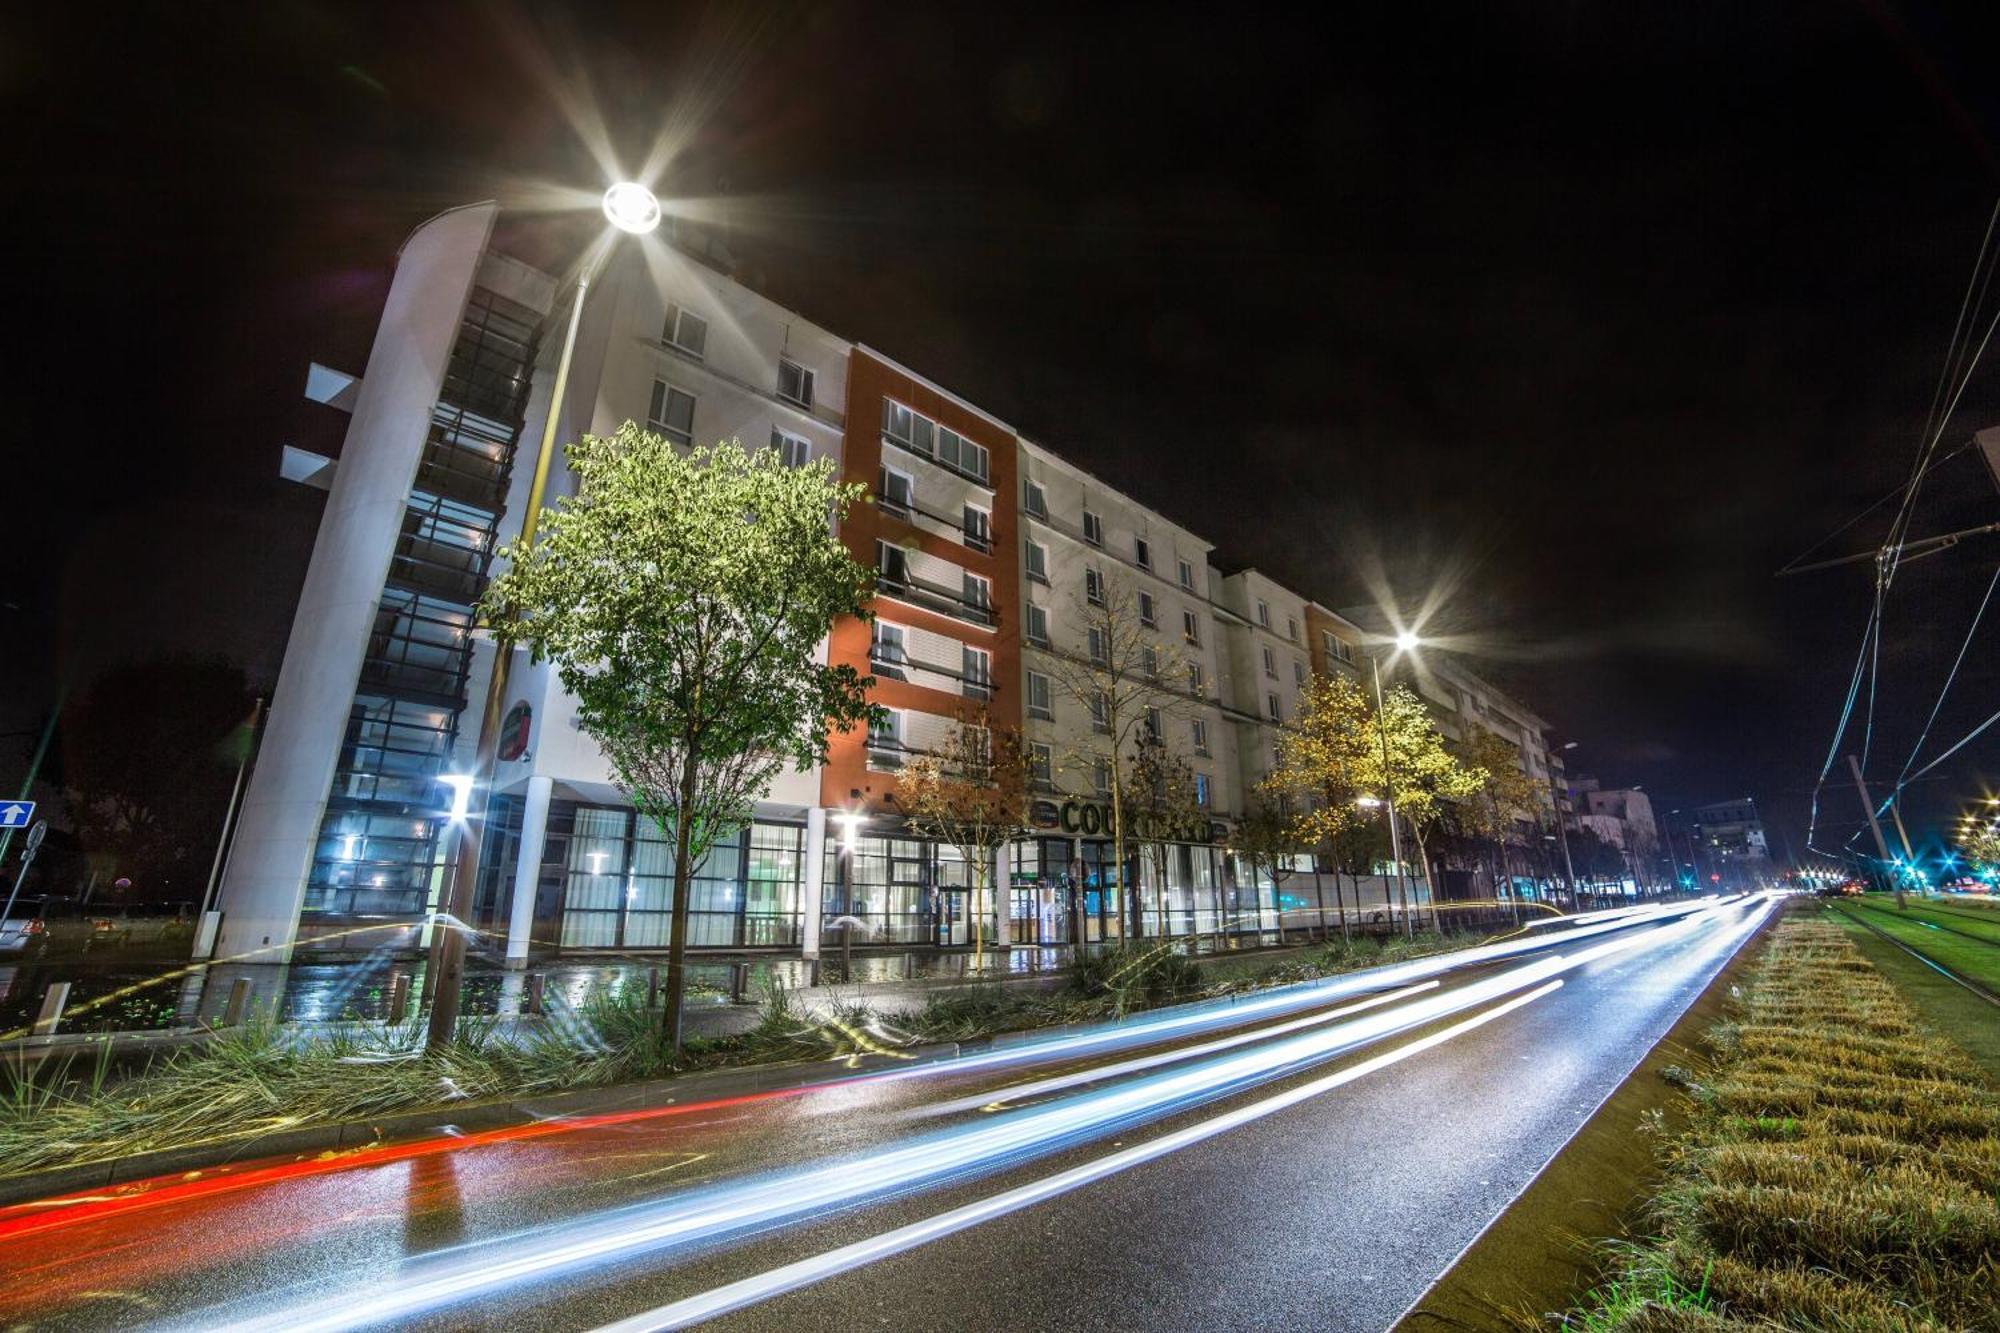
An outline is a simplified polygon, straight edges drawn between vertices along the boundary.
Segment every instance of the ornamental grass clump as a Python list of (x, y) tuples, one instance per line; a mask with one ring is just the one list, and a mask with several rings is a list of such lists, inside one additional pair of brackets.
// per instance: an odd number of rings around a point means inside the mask
[(1731, 1022), (1718, 1029), (1716, 1066), (1690, 1078), (1691, 1126), (1665, 1148), (1667, 1181), (1653, 1206), (1660, 1233), (1652, 1241), (1617, 1249), (1612, 1275), (1566, 1323), (1569, 1327), (1630, 1333), (1787, 1328), (1854, 1330), (2000, 1330), (2000, 1093), (1958, 1048), (1922, 1029), (1907, 1004), (1833, 925), (1795, 917), (1779, 924)]

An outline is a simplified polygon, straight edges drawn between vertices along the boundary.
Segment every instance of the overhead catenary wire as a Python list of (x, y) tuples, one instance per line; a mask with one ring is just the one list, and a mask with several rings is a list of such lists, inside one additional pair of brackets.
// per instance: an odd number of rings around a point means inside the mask
[(1998, 308), (1974, 349), (1964, 336), (1976, 326), (2000, 258), (1991, 245), (2000, 216), (2000, 200), (1995, 201), (1963, 296), (1920, 438), (1918, 452), (1887, 538), (1878, 551), (1871, 607), (1854, 668), (1827, 753), (1814, 785), (1806, 843), (1814, 851), (1821, 794), (1851, 724), (1864, 675), (1868, 682), (1868, 705), (1864, 723), (1863, 756), (1872, 744), (1876, 701), (1879, 691), (1880, 639), (1888, 590), (1901, 560), (1901, 551), (1923, 482), (1934, 462), (1938, 445), (2000, 321)]

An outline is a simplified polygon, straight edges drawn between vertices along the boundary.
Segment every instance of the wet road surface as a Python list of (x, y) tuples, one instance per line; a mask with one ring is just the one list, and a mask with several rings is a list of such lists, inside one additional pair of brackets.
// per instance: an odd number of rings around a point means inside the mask
[(388, 1149), (227, 1182), (79, 1207), (0, 1209), (0, 1321), (66, 1328), (541, 1328), (654, 1327), (978, 1329), (1381, 1329), (1391, 1324), (1528, 1181), (1680, 1015), (1772, 907), (1750, 899), (1533, 935), (1470, 967), (1425, 961), (1227, 1001), (1154, 1012), (1111, 1027), (1030, 1036), (941, 1063), (788, 1091)]

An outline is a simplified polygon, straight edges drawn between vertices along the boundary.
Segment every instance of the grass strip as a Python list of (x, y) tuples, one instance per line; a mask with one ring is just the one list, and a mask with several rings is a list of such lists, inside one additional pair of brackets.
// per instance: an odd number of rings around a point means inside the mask
[(1944, 929), (1912, 913), (1900, 914), (1891, 909), (1857, 908), (1848, 902), (1836, 902), (1834, 909), (1856, 920), (1872, 925), (1949, 970), (1995, 993), (2000, 993), (2000, 943), (1989, 943)]
[(1651, 1204), (1656, 1236), (1610, 1249), (1611, 1274), (1561, 1325), (1599, 1333), (1665, 1333), (1783, 1328), (1927, 1333), (2000, 1327), (2000, 1093), (1960, 1048), (1925, 1031), (1911, 1006), (1857, 949), (1840, 925), (1807, 908), (1783, 920), (1748, 978), (1734, 1016), (1714, 1031), (1714, 1067), (1680, 1078), (1691, 1100), (1689, 1128), (1663, 1145), (1666, 1182)]
[(1061, 991), (1024, 992), (989, 982), (935, 992), (916, 1013), (885, 1016), (860, 1003), (834, 1005), (831, 1013), (807, 1015), (781, 987), (768, 993), (756, 1027), (741, 1035), (688, 1041), (678, 1063), (662, 1047), (659, 1013), (632, 995), (595, 997), (580, 1008), (557, 1010), (546, 1023), (503, 1036), (491, 1020), (466, 1019), (454, 1046), (437, 1055), (425, 1051), (421, 1016), (399, 1027), (360, 1025), (311, 1036), (266, 1019), (222, 1031), (206, 1042), (155, 1056), (135, 1071), (113, 1067), (105, 1045), (97, 1058), (75, 1057), (28, 1073), (0, 1061), (0, 1177), (49, 1170), (161, 1150), (240, 1140), (299, 1128), (661, 1078), (690, 1070), (816, 1059), (842, 1059), (879, 1051), (1115, 1017), (1160, 1005), (1296, 982), (1396, 962), (1478, 943), (1423, 934), (1409, 939), (1336, 941), (1273, 964), (1231, 959), (1227, 978), (1212, 977), (1175, 942), (1107, 949), (1075, 958)]

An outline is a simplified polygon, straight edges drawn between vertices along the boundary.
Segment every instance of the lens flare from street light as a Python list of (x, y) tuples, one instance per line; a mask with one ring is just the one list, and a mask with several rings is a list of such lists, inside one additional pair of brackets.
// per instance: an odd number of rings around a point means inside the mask
[(1398, 632), (1395, 642), (1398, 652), (1412, 652), (1421, 645), (1421, 639), (1414, 631), (1405, 629)]
[(650, 190), (636, 182), (626, 181), (613, 185), (603, 196), (603, 212), (612, 225), (628, 233), (639, 235), (648, 234), (657, 228), (662, 215), (660, 203)]

